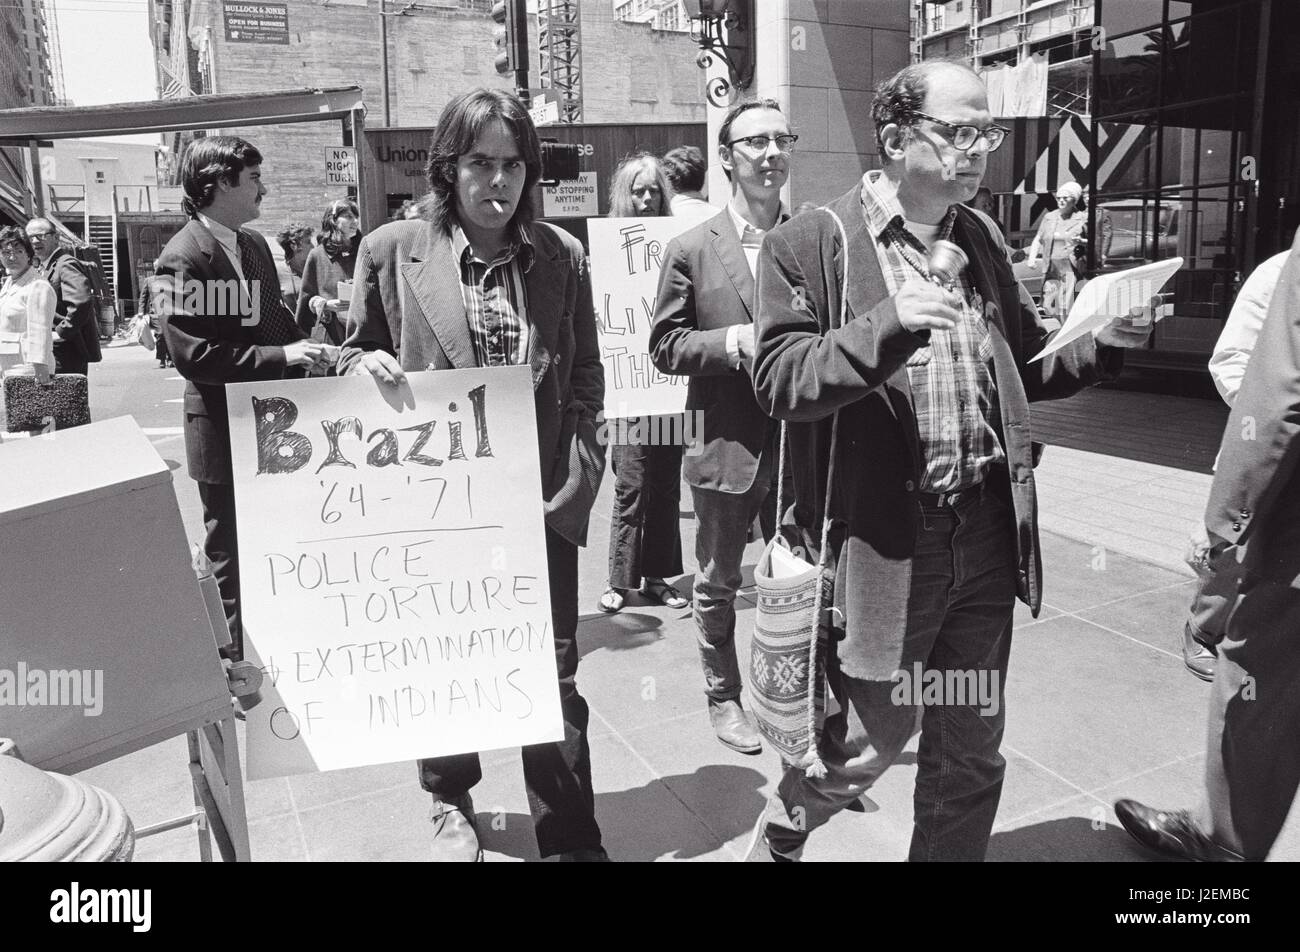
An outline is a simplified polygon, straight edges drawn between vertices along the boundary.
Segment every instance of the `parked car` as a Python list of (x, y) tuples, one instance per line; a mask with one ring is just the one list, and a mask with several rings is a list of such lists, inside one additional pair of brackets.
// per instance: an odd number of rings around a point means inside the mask
[(1111, 223), (1111, 238), (1107, 259), (1107, 267), (1129, 267), (1158, 258), (1162, 259), (1175, 256), (1178, 252), (1180, 216), (1180, 202), (1161, 202), (1158, 207), (1154, 202), (1134, 199), (1104, 203), (1099, 207), (1108, 213)]

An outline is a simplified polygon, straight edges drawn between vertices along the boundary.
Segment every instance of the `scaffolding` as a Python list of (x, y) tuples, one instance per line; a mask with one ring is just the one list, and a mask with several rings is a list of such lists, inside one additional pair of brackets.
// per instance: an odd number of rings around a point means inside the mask
[(555, 90), (558, 95), (559, 120), (566, 123), (581, 123), (583, 116), (581, 33), (579, 0), (540, 0), (537, 11), (540, 83), (542, 87)]

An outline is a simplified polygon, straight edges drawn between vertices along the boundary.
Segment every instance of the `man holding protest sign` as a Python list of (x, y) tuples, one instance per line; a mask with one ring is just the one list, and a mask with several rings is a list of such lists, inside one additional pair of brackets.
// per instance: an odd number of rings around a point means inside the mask
[(690, 376), (686, 412), (702, 414), (703, 450), (687, 457), (682, 471), (692, 490), (698, 523), (696, 548), (699, 568), (694, 587), (694, 612), (713, 729), (723, 745), (744, 753), (759, 753), (762, 741), (740, 706), (742, 684), (735, 648), (735, 597), (741, 583), (741, 566), (748, 531), (772, 484), (776, 427), (756, 402), (750, 377), (754, 348), (753, 308), (755, 263), (764, 234), (785, 218), (779, 192), (787, 179), (790, 154), (797, 139), (777, 102), (767, 99), (737, 105), (725, 118), (719, 132), (718, 155), (733, 192), (724, 211), (679, 236), (667, 246), (649, 347), (656, 367), (664, 373)]
[[(389, 223), (364, 238), (359, 249), (347, 337), (339, 373), (370, 374), (389, 387), (402, 384), (408, 371), (529, 364), (532, 370), (546, 523), (545, 537), (564, 740), (523, 748), (523, 766), (540, 854), (571, 861), (606, 861), (596, 820), (587, 736), (588, 706), (576, 688), (577, 547), (586, 543), (588, 517), (604, 471), (604, 449), (597, 438), (596, 418), (603, 406), (604, 384), (589, 280), (581, 244), (557, 228), (533, 221), (532, 189), (541, 174), (540, 143), (523, 103), (505, 91), (480, 88), (457, 97), (444, 108), (430, 146), (427, 173), (431, 188), (418, 219)], [(481, 856), (470, 790), (482, 776), (477, 753), (420, 760), (420, 782), (434, 797), (435, 858), (471, 861)]]

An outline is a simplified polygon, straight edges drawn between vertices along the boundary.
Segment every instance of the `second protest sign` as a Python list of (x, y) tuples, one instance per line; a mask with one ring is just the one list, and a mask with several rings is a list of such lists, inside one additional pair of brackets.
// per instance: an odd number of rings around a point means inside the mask
[(671, 239), (690, 227), (690, 221), (671, 217), (589, 219), (588, 223), (593, 295), (598, 321), (601, 355), (605, 370), (605, 417), (610, 419), (649, 415), (677, 414), (685, 410), (686, 378), (662, 374), (652, 364), (648, 353), (659, 279), (666, 247)]

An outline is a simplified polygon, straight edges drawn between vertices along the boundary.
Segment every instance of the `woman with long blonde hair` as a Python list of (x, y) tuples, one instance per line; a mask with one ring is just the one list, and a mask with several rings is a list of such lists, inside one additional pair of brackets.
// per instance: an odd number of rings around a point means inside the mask
[[(657, 445), (657, 435), (683, 432), (680, 427), (653, 425), (642, 427), (636, 418), (620, 421), (627, 426), (609, 428), (617, 439), (612, 448), (611, 462), (616, 478), (610, 540), (608, 588), (599, 601), (599, 609), (610, 614), (622, 609), (629, 589), (638, 589), (650, 600), (678, 610), (690, 604), (664, 577), (682, 574), (679, 516), (682, 444)], [(642, 152), (622, 161), (614, 174), (610, 189), (610, 217), (668, 216), (671, 191), (657, 158)], [(661, 422), (656, 418), (647, 418), (647, 425)]]

